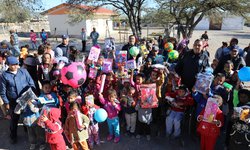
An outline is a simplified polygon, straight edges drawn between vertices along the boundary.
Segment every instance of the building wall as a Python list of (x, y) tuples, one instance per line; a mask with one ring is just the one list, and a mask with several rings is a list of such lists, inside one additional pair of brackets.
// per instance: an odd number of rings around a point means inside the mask
[[(68, 34), (71, 36), (77, 37), (80, 36), (81, 30), (81, 28), (85, 28), (88, 36), (89, 36), (91, 32), (93, 27), (95, 27), (97, 32), (99, 32), (100, 36), (100, 38), (105, 38), (106, 36), (106, 20), (108, 20), (108, 23), (110, 32), (114, 31), (113, 30), (112, 20), (109, 17), (105, 16), (102, 17), (100, 16), (93, 19), (89, 19), (85, 21), (85, 20), (79, 23), (75, 24), (71, 24), (67, 21), (69, 20), (67, 13), (66, 15), (48, 15), (48, 19), (50, 27), (51, 34), (54, 35), (54, 34), (57, 35)], [(56, 29), (56, 34), (55, 31), (55, 27)]]
[[(51, 33), (53, 35), (60, 35), (64, 34), (75, 35), (80, 35), (81, 31), (81, 28), (86, 27), (86, 25), (85, 21), (80, 22), (80, 23), (75, 24), (71, 24), (67, 21), (69, 20), (68, 15), (48, 15), (48, 19)], [(55, 29), (56, 27), (56, 31), (55, 33)]]
[(236, 30), (243, 30), (244, 22), (244, 18), (242, 17), (234, 16), (230, 16), (226, 18), (223, 18), (222, 26), (222, 30), (233, 30), (231, 29)]

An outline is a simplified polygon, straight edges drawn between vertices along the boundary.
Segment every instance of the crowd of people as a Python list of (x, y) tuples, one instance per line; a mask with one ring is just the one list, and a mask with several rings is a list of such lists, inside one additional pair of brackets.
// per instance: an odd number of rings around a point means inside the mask
[[(33, 49), (37, 49), (37, 54), (30, 53), (29, 46), (25, 45), (19, 48), (18, 37), (14, 30), (10, 31), (10, 46), (5, 42), (1, 42), (1, 66), (0, 87), (1, 109), (5, 119), (10, 120), (10, 138), (12, 145), (17, 142), (17, 123), (21, 119), (27, 130), (31, 150), (37, 149), (41, 150), (46, 149), (46, 142), (50, 145), (51, 150), (64, 150), (68, 147), (76, 150), (81, 149), (85, 150), (92, 149), (96, 145), (100, 145), (100, 132), (98, 122), (94, 116), (98, 109), (103, 108), (107, 113), (107, 120), (108, 130), (107, 141), (120, 142), (122, 133), (128, 136), (138, 138), (145, 136), (149, 142), (152, 135), (162, 134), (162, 129), (167, 140), (180, 140), (183, 132), (187, 132), (183, 125), (186, 120), (190, 120), (192, 125), (190, 128), (196, 128), (193, 134), (200, 138), (200, 150), (213, 150), (217, 140), (222, 133), (225, 137), (225, 149), (232, 150), (245, 150), (250, 149), (250, 92), (238, 76), (238, 71), (245, 66), (249, 66), (250, 46), (243, 49), (238, 45), (238, 39), (232, 38), (229, 44), (222, 42), (222, 47), (217, 49), (213, 62), (209, 62), (210, 58), (207, 32), (205, 32), (201, 39), (197, 39), (193, 44), (189, 44), (189, 40), (185, 38), (178, 43), (175, 38), (162, 38), (148, 40), (144, 39), (138, 40), (134, 35), (130, 35), (128, 43), (120, 50), (127, 53), (126, 61), (135, 60), (135, 67), (131, 69), (122, 63), (117, 64), (117, 50), (109, 47), (104, 47), (96, 62), (87, 59), (83, 60), (88, 75), (85, 82), (79, 88), (74, 88), (67, 84), (62, 82), (60, 70), (64, 66), (76, 61), (80, 52), (86, 52), (86, 45), (87, 37), (84, 29), (82, 29), (82, 49), (78, 51), (75, 46), (70, 45), (68, 35), (62, 35), (62, 43), (53, 49), (49, 42), (47, 33), (43, 30), (41, 34), (42, 44), (37, 46), (35, 33), (32, 29), (30, 35)], [(147, 84), (154, 84), (154, 93), (157, 105), (145, 107), (144, 97), (142, 90)], [(196, 85), (198, 73), (214, 74), (211, 83), (203, 93)], [(218, 107), (211, 121), (205, 121), (205, 108), (209, 98), (214, 99)], [(38, 99), (27, 99), (21, 110), (19, 100), (30, 88)], [(242, 117), (235, 117), (235, 108), (244, 107), (248, 112), (244, 121)], [(94, 28), (91, 35), (93, 46), (100, 48), (98, 41), (99, 35)], [(112, 68), (109, 72), (104, 71), (104, 64), (107, 59), (112, 59), (113, 63)], [(171, 50), (176, 50), (179, 57), (170, 57)], [(138, 54), (131, 53), (133, 47), (140, 49)], [(192, 115), (193, 121), (186, 113), (193, 109)], [(93, 70), (97, 71), (94, 76), (89, 74)], [(104, 74), (106, 75), (105, 82), (101, 81)], [(93, 103), (88, 97), (92, 95)], [(167, 47), (166, 45), (172, 44), (172, 48)]]

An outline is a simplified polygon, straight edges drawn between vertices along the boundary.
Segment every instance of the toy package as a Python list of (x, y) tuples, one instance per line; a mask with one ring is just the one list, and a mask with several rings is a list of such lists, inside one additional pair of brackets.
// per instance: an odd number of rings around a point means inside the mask
[(141, 104), (140, 102), (141, 108), (154, 108), (158, 107), (158, 99), (156, 95), (156, 84), (143, 84), (140, 86), (141, 92)]
[(105, 73), (108, 73), (112, 71), (113, 61), (113, 59), (104, 59), (103, 66), (103, 70), (101, 70)]
[(127, 68), (128, 70), (131, 69), (136, 69), (136, 61), (134, 60), (128, 60), (126, 66), (127, 64)]
[(219, 109), (218, 105), (217, 100), (211, 97), (209, 97), (207, 101), (207, 103), (205, 109), (203, 120), (203, 121), (210, 122), (210, 123), (214, 121), (218, 110)]
[(115, 39), (111, 37), (107, 38), (105, 38), (105, 49), (106, 51), (110, 51), (115, 50)]
[(202, 93), (202, 94), (206, 94), (208, 89), (209, 89), (212, 83), (214, 76), (212, 74), (208, 73), (198, 73), (196, 79), (195, 87), (194, 85), (196, 91)]
[(85, 101), (88, 106), (90, 106), (94, 105), (94, 96), (93, 95), (89, 95), (85, 97)]
[(24, 110), (27, 105), (27, 101), (35, 99), (37, 99), (37, 97), (34, 92), (33, 92), (31, 88), (30, 88), (26, 91), (16, 100), (17, 104), (14, 111), (16, 114), (20, 114), (22, 110)]
[(234, 112), (233, 116), (234, 118), (238, 118), (242, 121), (247, 122), (245, 123), (250, 123), (250, 106), (242, 106), (240, 107), (234, 107)]
[(97, 75), (97, 71), (98, 73), (97, 69), (93, 68), (91, 68), (90, 66), (89, 71), (88, 77), (92, 79), (95, 79)]
[(88, 58), (88, 62), (94, 61), (92, 62), (97, 62), (98, 58), (99, 58), (100, 52), (101, 51), (100, 48), (99, 48), (95, 46), (93, 46), (92, 48), (91, 46), (90, 52)]
[(127, 58), (127, 51), (117, 51), (116, 56), (116, 65), (119, 66), (126, 66)]

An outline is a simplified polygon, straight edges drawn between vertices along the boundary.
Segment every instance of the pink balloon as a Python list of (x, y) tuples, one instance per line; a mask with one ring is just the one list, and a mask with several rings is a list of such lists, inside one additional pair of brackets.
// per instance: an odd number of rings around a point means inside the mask
[(77, 88), (83, 84), (86, 80), (86, 74), (85, 65), (83, 63), (79, 62), (74, 62), (70, 64), (63, 67), (63, 69), (61, 71), (61, 81), (65, 84), (67, 84), (74, 88)]

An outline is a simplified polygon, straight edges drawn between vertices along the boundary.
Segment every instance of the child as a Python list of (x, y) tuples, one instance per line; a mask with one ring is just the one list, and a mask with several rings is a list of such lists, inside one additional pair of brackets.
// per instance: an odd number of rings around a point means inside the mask
[(94, 114), (98, 108), (99, 107), (94, 104), (94, 99), (93, 95), (88, 95), (90, 96), (85, 97), (85, 101), (86, 105), (84, 106), (83, 104), (82, 109), (85, 115), (87, 115), (90, 121), (89, 127), (88, 130), (89, 136), (88, 143), (91, 149), (92, 149), (95, 143), (98, 145), (100, 145), (99, 130), (98, 122), (94, 120)]
[(150, 108), (141, 108), (141, 103), (142, 102), (138, 101), (135, 108), (138, 112), (138, 116), (137, 129), (138, 135), (137, 133), (136, 138), (141, 138), (141, 135), (146, 134), (146, 137), (149, 142), (151, 138), (151, 135), (150, 137), (151, 131), (150, 124), (152, 120), (152, 109)]
[(117, 98), (117, 95), (115, 90), (111, 89), (107, 92), (108, 94), (108, 101), (106, 98), (105, 100), (103, 96), (100, 92), (99, 97), (100, 102), (104, 105), (104, 109), (107, 111), (108, 115), (107, 121), (109, 130), (109, 134), (107, 138), (108, 141), (112, 140), (115, 135), (114, 142), (117, 143), (120, 141), (120, 130), (118, 114), (121, 109), (119, 102), (116, 98)]
[(49, 143), (51, 150), (66, 150), (66, 145), (62, 135), (63, 130), (61, 124), (61, 123), (59, 120), (61, 113), (60, 109), (56, 108), (50, 108), (48, 114), (42, 114), (40, 117), (41, 122), (45, 125), (46, 137), (46, 141)]
[[(166, 94), (166, 98), (169, 102), (171, 106), (171, 110), (169, 116), (167, 116), (166, 121), (166, 127), (167, 137), (170, 137), (172, 133), (173, 132), (172, 138), (176, 139), (177, 137), (178, 139), (181, 133), (181, 120), (182, 120), (187, 106), (192, 106), (194, 103), (193, 99), (191, 97), (188, 92), (187, 88), (183, 85), (182, 85), (177, 88), (177, 92), (175, 93), (168, 93)], [(172, 131), (174, 130), (174, 132)], [(174, 129), (173, 128), (174, 126)]]
[(52, 107), (59, 108), (60, 104), (57, 94), (51, 91), (52, 89), (50, 82), (51, 81), (43, 81), (42, 86), (42, 93), (38, 98), (39, 100), (37, 101), (41, 104), (46, 106), (47, 107)]
[[(216, 143), (216, 141), (220, 134), (220, 127), (222, 127), (224, 118), (223, 115), (222, 111), (218, 108), (216, 115), (213, 121), (211, 122), (209, 122), (203, 121), (204, 109), (203, 110), (199, 116), (198, 115), (197, 119), (199, 123), (197, 128), (197, 132), (199, 133), (201, 139), (200, 148), (202, 150), (213, 150)], [(214, 95), (213, 98), (216, 99), (219, 108), (222, 104), (222, 102), (223, 102), (221, 97), (217, 95)]]
[(38, 79), (41, 83), (44, 80), (51, 80), (52, 76), (51, 71), (53, 67), (51, 59), (51, 55), (48, 53), (44, 53), (42, 56), (42, 63), (39, 65), (37, 73), (38, 73)]
[(77, 96), (79, 95), (78, 94), (76, 90), (72, 90), (70, 91), (69, 91), (68, 95), (67, 100), (62, 107), (62, 118), (61, 118), (63, 126), (65, 122), (69, 112), (70, 112), (70, 104), (74, 102), (77, 102), (79, 104), (83, 103), (81, 102), (81, 98)]
[[(228, 141), (230, 137), (230, 145), (229, 143), (230, 150), (242, 150), (249, 149), (250, 147), (250, 135), (249, 137), (250, 129), (250, 125), (249, 120), (250, 116), (249, 112), (250, 108), (250, 91), (246, 89), (242, 89), (238, 91), (238, 96), (234, 97), (234, 104), (235, 110), (238, 110), (235, 108), (242, 108), (241, 112), (242, 113), (237, 116), (235, 115), (232, 116), (232, 123), (231, 121), (232, 126), (230, 126), (231, 132), (230, 131), (230, 136), (226, 138), (228, 138)], [(242, 114), (243, 111), (248, 112), (248, 121), (246, 120), (245, 119)], [(235, 112), (234, 114), (236, 114), (236, 111)]]
[(76, 59), (78, 54), (79, 54), (77, 48), (74, 46), (70, 46), (69, 49), (69, 61), (71, 62), (75, 62)]
[(232, 61), (229, 60), (225, 63), (223, 72), (222, 72), (225, 76), (225, 82), (226, 82), (235, 86), (236, 85), (236, 81), (235, 83), (232, 78), (234, 74), (233, 67), (234, 69), (234, 65)]
[(88, 150), (88, 145), (86, 140), (88, 139), (88, 131), (89, 121), (88, 117), (80, 112), (80, 106), (77, 102), (73, 102), (71, 103), (70, 104), (70, 111), (66, 120), (64, 132), (65, 132), (66, 136), (71, 144), (73, 145), (73, 149), (76, 150), (82, 149), (83, 150)]
[(127, 94), (128, 95), (123, 98), (123, 102), (121, 99), (121, 103), (123, 104), (125, 115), (126, 122), (127, 126), (126, 129), (127, 133), (129, 133), (133, 136), (135, 133), (136, 124), (136, 120), (137, 114), (135, 108), (136, 102), (134, 98), (135, 90), (135, 88), (131, 87), (130, 86)]
[(29, 100), (27, 103), (27, 105), (22, 114), (23, 120), (24, 125), (27, 127), (29, 141), (30, 143), (30, 150), (35, 150), (37, 145), (39, 146), (39, 150), (43, 150), (46, 148), (45, 143), (45, 134), (43, 129), (37, 125), (37, 121), (39, 117), (39, 109), (37, 105), (37, 101), (33, 100)]

